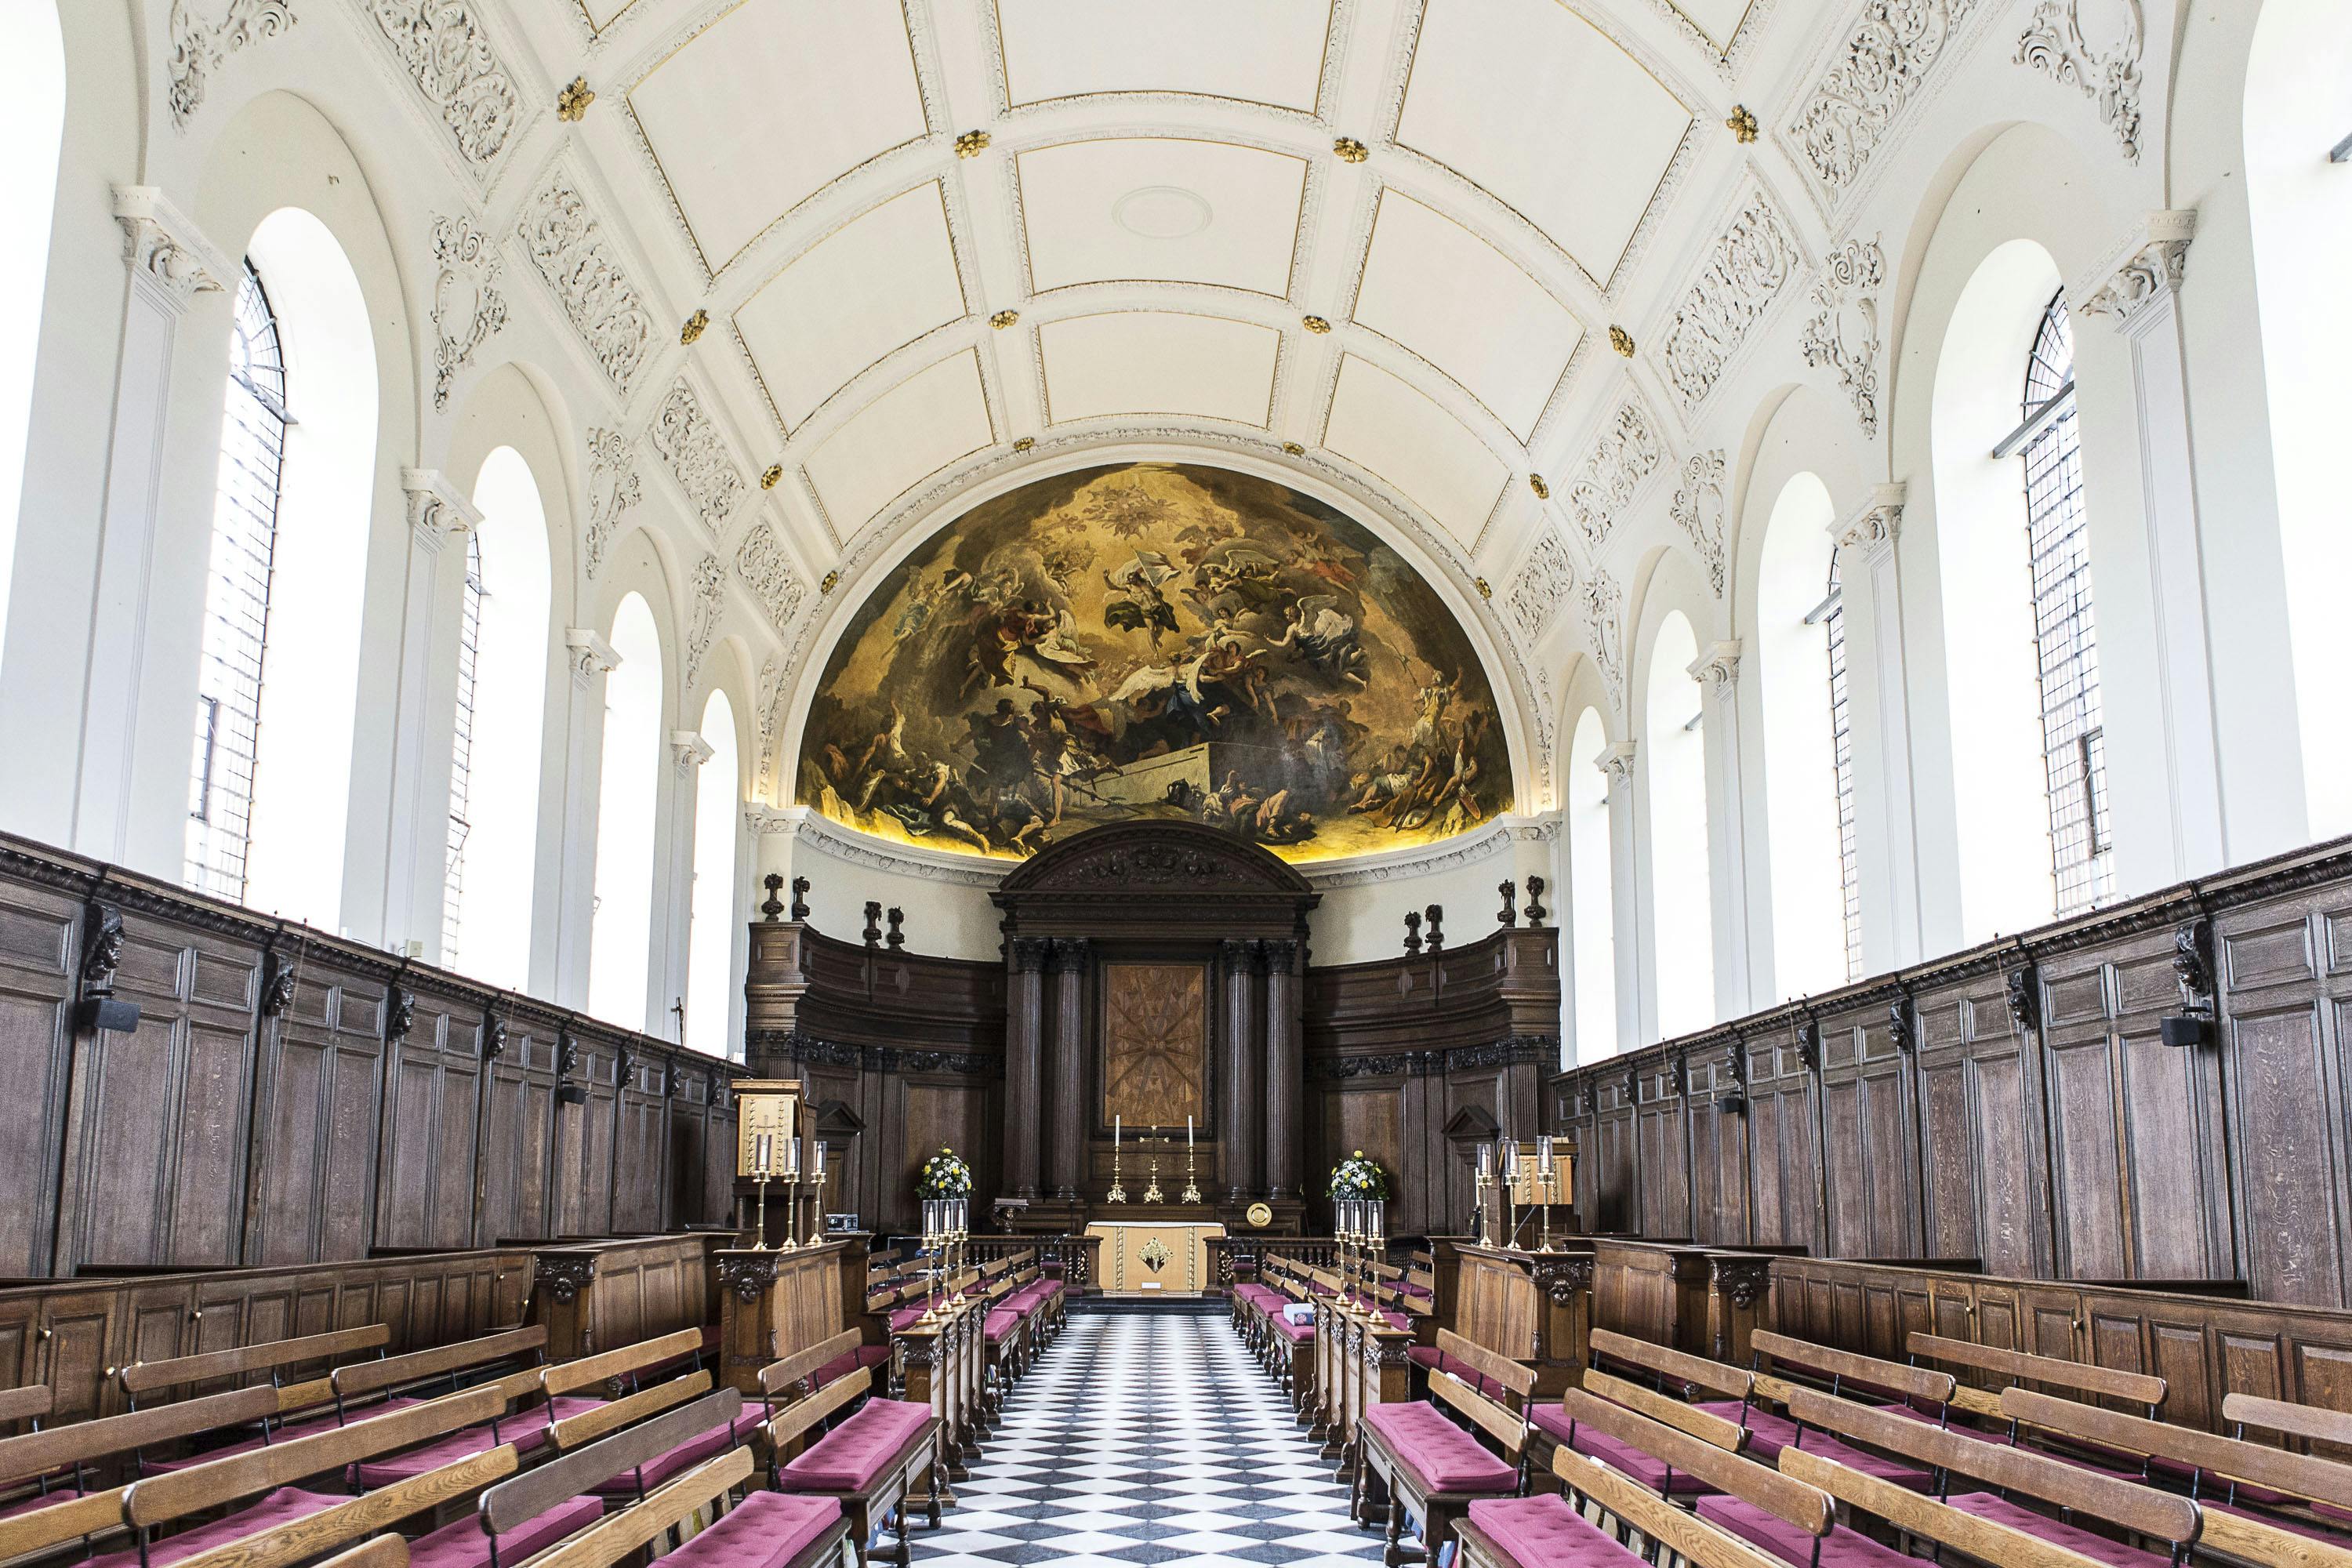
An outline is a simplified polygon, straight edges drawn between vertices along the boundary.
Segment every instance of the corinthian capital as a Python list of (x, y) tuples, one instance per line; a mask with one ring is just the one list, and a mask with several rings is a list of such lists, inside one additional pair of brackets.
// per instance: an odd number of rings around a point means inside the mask
[(2077, 310), (2082, 315), (2108, 317), (2118, 331), (2130, 331), (2149, 305), (2176, 294), (2184, 278), (2186, 253), (2196, 231), (2196, 212), (2191, 209), (2151, 212), (2129, 232), (2074, 290)]
[(1715, 642), (1687, 668), (1687, 673), (1711, 696), (1727, 696), (1736, 686), (1741, 653), (1741, 644), (1737, 638)]
[(403, 468), (401, 475), (413, 535), (419, 542), (436, 552), (446, 538), (478, 528), (483, 514), (437, 470)]
[(1869, 497), (1857, 510), (1832, 522), (1830, 528), (1835, 547), (1841, 552), (1859, 551), (1869, 552), (1893, 548), (1899, 537), (1902, 517), (1907, 498), (1906, 481), (1874, 485)]
[(1636, 742), (1629, 740), (1610, 747), (1600, 754), (1594, 764), (1603, 774), (1611, 790), (1631, 779), (1637, 750)]
[(113, 187), (113, 211), (125, 234), (125, 261), (135, 278), (145, 280), (176, 309), (184, 310), (197, 293), (226, 291), (239, 274), (233, 261), (204, 237), (199, 229), (155, 186), (118, 184)]

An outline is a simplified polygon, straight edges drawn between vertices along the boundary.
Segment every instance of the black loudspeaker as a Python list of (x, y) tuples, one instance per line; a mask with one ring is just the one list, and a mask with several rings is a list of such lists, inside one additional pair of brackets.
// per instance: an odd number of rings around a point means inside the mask
[(564, 1084), (556, 1091), (558, 1102), (568, 1104), (584, 1104), (588, 1098), (587, 1090), (583, 1086), (573, 1084)]
[(1747, 1109), (1747, 1101), (1744, 1096), (1731, 1093), (1721, 1098), (1717, 1102), (1716, 1109), (1721, 1114), (1734, 1116), (1744, 1114)]
[(2211, 1022), (2206, 1018), (2188, 1016), (2166, 1016), (2160, 1020), (2160, 1039), (2163, 1046), (2179, 1048), (2189, 1048), (2210, 1043), (2212, 1037)]
[(86, 997), (77, 1005), (75, 1015), (76, 1029), (83, 1033), (106, 1032), (129, 1033), (136, 1029), (141, 1020), (141, 1010), (135, 1003), (107, 997)]

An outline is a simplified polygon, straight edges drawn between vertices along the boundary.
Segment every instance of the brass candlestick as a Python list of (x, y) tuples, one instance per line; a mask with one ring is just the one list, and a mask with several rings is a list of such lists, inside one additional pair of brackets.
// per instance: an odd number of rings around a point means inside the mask
[(1157, 1182), (1157, 1155), (1155, 1151), (1150, 1154), (1148, 1172), (1148, 1184), (1141, 1195), (1142, 1202), (1149, 1204), (1160, 1204), (1163, 1200), (1163, 1194)]
[(1189, 1205), (1198, 1205), (1203, 1201), (1202, 1194), (1197, 1186), (1194, 1175), (1194, 1166), (1195, 1152), (1188, 1132), (1186, 1184), (1180, 1196), (1180, 1202)]
[(1114, 1204), (1126, 1204), (1128, 1196), (1121, 1182), (1120, 1168), (1120, 1144), (1115, 1137), (1114, 1146), (1113, 1174), (1112, 1184), (1105, 1195), (1105, 1202)]
[(765, 1192), (771, 1177), (770, 1172), (763, 1167), (758, 1173), (755, 1202), (756, 1207), (756, 1237), (753, 1250), (768, 1250), (764, 1237), (765, 1227)]

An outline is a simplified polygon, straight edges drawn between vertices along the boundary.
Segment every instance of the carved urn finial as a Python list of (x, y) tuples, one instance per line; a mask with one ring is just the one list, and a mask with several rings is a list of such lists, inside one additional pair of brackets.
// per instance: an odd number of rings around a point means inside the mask
[(778, 895), (783, 882), (782, 874), (771, 873), (762, 879), (769, 897), (759, 906), (764, 921), (772, 923), (777, 921), (784, 912), (784, 906)]
[(808, 919), (810, 910), (806, 897), (811, 886), (810, 879), (803, 877), (793, 877), (791, 883), (792, 900), (788, 917), (793, 921), (804, 921)]
[(1408, 910), (1404, 917), (1406, 934), (1404, 941), (1404, 952), (1409, 955), (1419, 954), (1423, 942), (1421, 934), (1422, 915), (1417, 911)]
[(1516, 928), (1518, 923), (1518, 911), (1517, 906), (1517, 886), (1513, 880), (1506, 879), (1498, 884), (1498, 890), (1503, 904), (1496, 916), (1498, 924), (1505, 928)]
[(896, 951), (903, 948), (906, 940), (902, 929), (904, 916), (902, 908), (893, 906), (887, 910), (887, 932), (886, 940), (887, 948)]
[(879, 901), (870, 900), (864, 903), (863, 913), (866, 923), (862, 932), (863, 942), (869, 947), (878, 945), (883, 936), (879, 927), (883, 908)]
[(1548, 884), (1545, 878), (1538, 875), (1530, 875), (1526, 879), (1527, 893), (1526, 915), (1530, 927), (1541, 929), (1549, 912), (1540, 900)]
[(1444, 915), (1443, 906), (1433, 903), (1426, 907), (1425, 913), (1428, 950), (1433, 955), (1442, 951), (1443, 943), (1442, 921)]

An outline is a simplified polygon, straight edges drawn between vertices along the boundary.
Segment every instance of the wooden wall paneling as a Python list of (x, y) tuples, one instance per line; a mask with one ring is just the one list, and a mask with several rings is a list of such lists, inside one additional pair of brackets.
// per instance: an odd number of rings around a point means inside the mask
[[(10, 1195), (0, 1203), (0, 1276), (46, 1274), (51, 1266), (57, 1228), (61, 1145), (73, 1055), (70, 1014), (76, 996), (84, 905), (78, 889), (0, 879), (0, 1078), (11, 1091), (0, 1100), (0, 1192)], [(5, 1375), (14, 1352), (0, 1344), (0, 1375)]]
[(1910, 1014), (1915, 1038), (1914, 1072), (1915, 1114), (1924, 1184), (1921, 1221), (1924, 1257), (1979, 1257), (1980, 1244), (1979, 1215), (1983, 1200), (1974, 1140), (1978, 1115), (1969, 1041), (1962, 1022), (1961, 999), (1955, 994), (1911, 998)]
[(662, 1229), (668, 1165), (667, 1142), (668, 1118), (664, 1095), (666, 1065), (659, 1059), (642, 1059), (624, 1055), (626, 1067), (618, 1084), (612, 1204), (612, 1229), (617, 1233), (643, 1233)]
[(670, 1198), (668, 1224), (673, 1226), (713, 1223), (723, 1216), (724, 1209), (712, 1213), (709, 1170), (710, 1076), (682, 1062), (672, 1069), (666, 1106), (666, 1186)]
[(1727, 1099), (1745, 1099), (1745, 1047), (1736, 1039), (1703, 1050), (1695, 1048), (1686, 1059), (1686, 1108), (1690, 1121), (1692, 1237), (1695, 1241), (1716, 1245), (1739, 1245), (1750, 1241), (1746, 1113), (1721, 1109)]
[(1638, 1080), (1633, 1073), (1625, 1072), (1599, 1079), (1593, 1149), (1590, 1156), (1600, 1189), (1591, 1215), (1583, 1221), (1593, 1233), (1634, 1231), (1640, 1224), (1640, 1194), (1641, 1165), (1638, 1150), (1641, 1129), (1638, 1112)]
[(554, 1233), (549, 1201), (555, 1113), (560, 1026), (554, 1018), (523, 1015), (508, 1017), (502, 1050), (490, 1066), (482, 1140), (485, 1151), (482, 1214), (475, 1240), (482, 1247), (504, 1241), (546, 1238)]
[(1792, 1035), (1785, 1030), (1749, 1044), (1748, 1115), (1753, 1197), (1753, 1242), (1767, 1246), (1814, 1246), (1822, 1229), (1822, 1181), (1818, 1131), (1817, 1083)]
[(2111, 1026), (2113, 1013), (2106, 965), (2071, 955), (2035, 971), (2042, 1057), (2047, 1081), (2052, 1191), (2056, 1201), (2057, 1273), (2072, 1278), (2122, 1279), (2132, 1277), (2131, 1247), (2126, 1234), (2121, 1151), (2118, 1047)]
[[(910, 1074), (895, 1079), (904, 1098), (904, 1140), (893, 1168), (886, 1172), (880, 1196), (893, 1229), (914, 1230), (919, 1214), (913, 1186), (922, 1163), (947, 1146), (971, 1159), (987, 1144), (992, 1125), (984, 1083), (968, 1078), (940, 1074)], [(981, 1183), (980, 1163), (974, 1159), (975, 1186)]]
[(260, 1069), (255, 1095), (255, 1187), (244, 1251), (247, 1263), (265, 1267), (364, 1256), (373, 1243), (379, 1106), (393, 971), (355, 952), (313, 943), (272, 955), (293, 973), (290, 1000), (261, 1030)]
[(1824, 1178), (1825, 1247), (1831, 1256), (1860, 1257), (1874, 1255), (1869, 1237), (1870, 1172), (1866, 1156), (1863, 1084), (1859, 1069), (1861, 1037), (1853, 1018), (1844, 1016), (1820, 1024), (1821, 1070), (1819, 1074), (1821, 1155)]
[(1989, 1273), (2022, 1277), (2049, 1273), (2055, 1268), (2055, 1239), (2050, 1196), (2041, 1054), (2010, 1012), (2000, 973), (1983, 973), (1954, 986), (1949, 995), (1959, 1021), (1969, 1080), (1971, 1151), (1979, 1189), (1977, 1253)]
[(583, 1098), (567, 1101), (559, 1095), (554, 1200), (558, 1237), (605, 1236), (613, 1232), (614, 1131), (618, 1104), (619, 1046), (614, 1037), (575, 1026), (570, 1033), (577, 1057), (573, 1070), (564, 1076), (566, 1087), (579, 1090)]
[(1689, 1134), (1685, 1115), (1681, 1058), (1670, 1056), (1653, 1071), (1643, 1074), (1638, 1111), (1639, 1226), (1644, 1236), (1688, 1238), (1692, 1234), (1691, 1223)]
[[(1909, 1055), (1894, 1038), (1885, 996), (1871, 993), (1860, 1005), (1835, 1014), (1833, 1028), (1825, 1029), (1822, 1070), (1824, 1164), (1832, 1171), (1829, 1209), (1833, 1217), (1829, 1246), (1834, 1255), (1884, 1258), (1920, 1256), (1925, 1245), (1919, 1222), (1919, 1153)], [(1837, 1191), (1842, 1183), (1858, 1179), (1858, 1190)]]
[(485, 1015), (478, 1001), (436, 990), (413, 990), (413, 1022), (387, 1053), (377, 1191), (376, 1243), (384, 1247), (457, 1248), (473, 1244), (482, 1080), (480, 1051)]
[(2159, 927), (2110, 951), (2107, 966), (2113, 1007), (2121, 1146), (2118, 1160), (2131, 1250), (2131, 1279), (2158, 1281), (2238, 1279), (2238, 1261), (2231, 1223), (2226, 1119), (2219, 1056), (2211, 1049), (2168, 1047), (2161, 1041), (2161, 1019), (2181, 1008), (2171, 927)]

